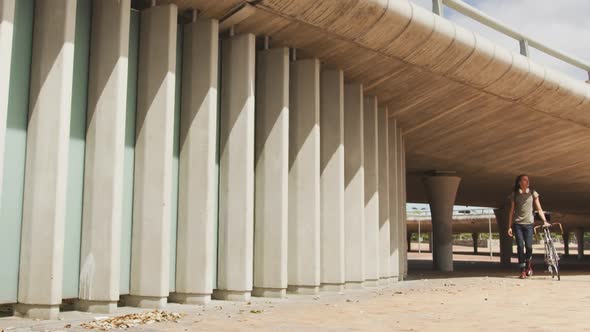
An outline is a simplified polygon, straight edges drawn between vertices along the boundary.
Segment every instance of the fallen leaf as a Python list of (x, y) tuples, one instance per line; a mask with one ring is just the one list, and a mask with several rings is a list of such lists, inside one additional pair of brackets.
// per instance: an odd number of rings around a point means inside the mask
[(157, 322), (178, 322), (178, 320), (184, 316), (184, 314), (176, 313), (171, 313), (160, 310), (151, 311), (108, 318), (104, 317), (96, 317), (93, 321), (81, 324), (80, 326), (86, 329), (94, 329), (102, 331), (106, 331), (112, 329), (124, 329), (140, 325), (151, 324)]

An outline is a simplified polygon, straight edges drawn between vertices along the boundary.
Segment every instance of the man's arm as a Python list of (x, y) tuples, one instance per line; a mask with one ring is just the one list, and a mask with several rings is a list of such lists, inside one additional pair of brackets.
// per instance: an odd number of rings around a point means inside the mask
[(544, 223), (544, 226), (548, 226), (550, 225), (547, 221), (543, 210), (541, 206), (540, 200), (538, 196), (534, 198), (534, 204), (540, 216)]
[(508, 218), (508, 234), (511, 238), (513, 236), (512, 231), (512, 227), (513, 219), (515, 204), (514, 199), (511, 199), (511, 205)]

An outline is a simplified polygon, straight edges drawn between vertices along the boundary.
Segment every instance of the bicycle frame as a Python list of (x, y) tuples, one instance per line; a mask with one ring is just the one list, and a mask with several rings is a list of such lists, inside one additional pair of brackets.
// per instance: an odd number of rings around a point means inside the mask
[(545, 226), (543, 225), (534, 227), (534, 232), (537, 236), (537, 229), (541, 227), (544, 230), (542, 235), (544, 243), (544, 253), (545, 263), (547, 264), (549, 272), (550, 272), (553, 279), (557, 274), (558, 280), (560, 280), (559, 267), (559, 256), (555, 248), (553, 240), (551, 236), (549, 228), (558, 225), (563, 235), (563, 226), (559, 223), (554, 223), (549, 226)]

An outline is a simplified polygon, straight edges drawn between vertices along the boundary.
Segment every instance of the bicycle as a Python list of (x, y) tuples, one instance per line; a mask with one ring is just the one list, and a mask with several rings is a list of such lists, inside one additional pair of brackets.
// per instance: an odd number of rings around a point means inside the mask
[(558, 225), (563, 235), (563, 228), (561, 223), (553, 223), (549, 226), (542, 225), (534, 227), (534, 232), (537, 236), (537, 229), (542, 227), (543, 231), (542, 235), (544, 244), (544, 259), (550, 273), (553, 278), (557, 277), (558, 281), (560, 280), (559, 265), (559, 256), (555, 248), (553, 240), (550, 233), (549, 228)]

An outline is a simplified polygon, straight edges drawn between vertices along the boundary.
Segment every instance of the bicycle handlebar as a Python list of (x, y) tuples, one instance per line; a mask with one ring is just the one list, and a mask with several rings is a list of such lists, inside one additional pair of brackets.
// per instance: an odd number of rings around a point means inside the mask
[(562, 235), (564, 233), (563, 228), (561, 223), (557, 222), (554, 223), (553, 223), (548, 226), (541, 225), (537, 226), (534, 227), (534, 234), (537, 235), (537, 229), (540, 228), (545, 228), (545, 227), (549, 228), (555, 226), (559, 226)]

